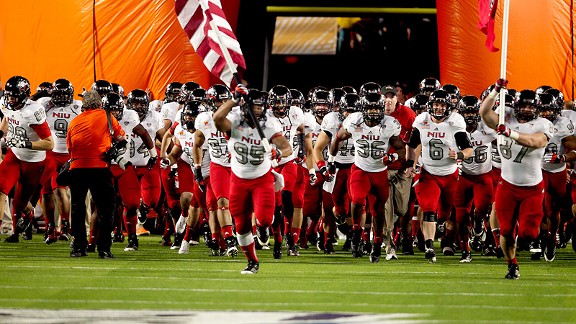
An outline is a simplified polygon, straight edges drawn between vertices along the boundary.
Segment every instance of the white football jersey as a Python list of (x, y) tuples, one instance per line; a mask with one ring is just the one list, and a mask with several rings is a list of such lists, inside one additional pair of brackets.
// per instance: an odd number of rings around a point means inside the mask
[[(354, 157), (355, 151), (354, 144), (351, 138), (341, 142), (340, 148), (335, 157), (335, 161), (339, 163), (345, 164), (349, 164), (354, 163)], [(338, 112), (329, 112), (324, 118), (321, 127), (322, 130), (331, 134), (332, 138), (332, 141), (334, 141), (339, 130), (342, 126), (342, 122), (339, 118)]]
[(75, 117), (81, 113), (82, 102), (78, 100), (74, 100), (70, 105), (63, 107), (54, 107), (49, 97), (39, 98), (38, 102), (44, 106), (46, 113), (46, 120), (50, 128), (54, 144), (53, 152), (60, 153), (68, 153), (66, 141), (68, 126)]
[(287, 114), (284, 118), (278, 118), (274, 116), (272, 110), (270, 109), (266, 112), (268, 113), (267, 118), (275, 120), (279, 123), (282, 128), (282, 133), (291, 145), (293, 151), (291, 156), (284, 157), (280, 160), (279, 165), (282, 165), (290, 161), (294, 160), (297, 156), (299, 147), (298, 142), (297, 130), (299, 126), (305, 124), (305, 119), (303, 111), (299, 107), (291, 106)]
[(431, 174), (441, 176), (452, 174), (457, 170), (457, 161), (448, 157), (449, 150), (459, 151), (454, 136), (457, 132), (466, 132), (466, 125), (463, 117), (458, 112), (452, 112), (451, 115), (438, 124), (431, 120), (431, 116), (427, 110), (416, 117), (412, 127), (419, 130), (422, 147), (421, 156), (419, 160), (424, 169)]
[(177, 120), (176, 117), (177, 112), (180, 110), (180, 106), (178, 102), (171, 102), (163, 105), (161, 111), (163, 121), (164, 120), (169, 120), (173, 123)]
[(474, 175), (480, 175), (491, 171), (492, 167), (492, 153), (491, 155), (492, 142), (496, 139), (497, 135), (495, 131), (487, 126), (483, 121), (479, 121), (475, 129), (470, 133), (467, 134), (475, 153), (469, 158), (462, 161), (461, 169), (465, 174)]
[(389, 146), (389, 141), (392, 136), (399, 136), (401, 129), (400, 123), (394, 118), (390, 116), (384, 116), (380, 124), (372, 127), (368, 126), (364, 121), (362, 113), (356, 112), (348, 116), (343, 122), (342, 127), (350, 133), (355, 149), (355, 157), (354, 164), (365, 172), (378, 172), (386, 170), (387, 166), (383, 162), (384, 155), (388, 152)]
[[(3, 104), (0, 108), (7, 123), (8, 129), (6, 136), (6, 142), (23, 140), (31, 142), (41, 140), (31, 126), (34, 125), (40, 125), (47, 121), (44, 107), (42, 105), (28, 99), (27, 99), (22, 108), (18, 110), (13, 110), (9, 109)], [(46, 151), (42, 150), (35, 150), (24, 148), (12, 148), (12, 151), (19, 160), (27, 162), (39, 162), (45, 160), (46, 155)]]
[[(262, 176), (271, 170), (271, 162), (270, 158), (266, 153), (257, 129), (251, 127), (244, 121), (241, 114), (228, 114), (232, 125), (230, 138), (228, 142), (228, 146), (231, 153), (231, 169), (234, 174), (240, 178), (245, 179), (254, 179)], [(271, 144), (272, 136), (282, 132), (282, 126), (273, 118), (268, 118), (262, 128), (265, 136)]]
[[(181, 146), (182, 152), (181, 159), (187, 163), (193, 168), (194, 164), (193, 155), (192, 156), (195, 134), (186, 130), (185, 131), (179, 123), (174, 130), (174, 135), (179, 141)], [(202, 145), (203, 157), (201, 167), (203, 177), (208, 177), (210, 173), (210, 158), (209, 154), (206, 154), (207, 148), (206, 142)]]
[[(562, 143), (563, 139), (574, 134), (574, 126), (572, 122), (568, 118), (560, 116), (554, 121), (553, 126), (554, 124), (553, 134), (549, 141), (548, 145), (546, 146), (545, 153), (553, 153), (562, 154), (566, 153), (565, 147)], [(562, 171), (566, 168), (566, 163), (546, 163), (542, 160), (542, 169), (552, 173), (556, 173)]]
[[(148, 149), (141, 138), (130, 131), (130, 135), (132, 152), (131, 150), (130, 160), (134, 166), (146, 166), (150, 157), (150, 153)], [(155, 140), (157, 131), (163, 128), (163, 122), (160, 114), (154, 111), (149, 111), (144, 119), (140, 123), (146, 130), (155, 145)]]
[(562, 110), (562, 114), (561, 112), (562, 117), (566, 117), (567, 118), (571, 121), (573, 125), (576, 125), (576, 111), (570, 110)]
[[(502, 162), (502, 170), (501, 177), (509, 183), (519, 186), (532, 186), (536, 185), (542, 181), (541, 161), (546, 148), (531, 148), (520, 145), (515, 141), (505, 136), (504, 139), (498, 146)], [(507, 126), (513, 130), (525, 134), (544, 133), (549, 139), (552, 138), (554, 131), (554, 126), (549, 120), (539, 117), (526, 123), (519, 123), (514, 115), (513, 114), (506, 116)]]
[[(316, 118), (311, 114), (305, 113), (307, 120), (305, 127), (305, 133), (311, 137), (312, 146), (314, 147), (321, 131), (321, 125), (317, 123)], [(326, 162), (328, 159), (328, 152), (329, 148), (327, 145), (322, 151), (323, 158)], [(315, 171), (319, 171), (318, 167), (317, 167), (316, 163), (313, 163)], [(306, 157), (309, 159), (314, 157)], [(304, 164), (302, 165), (305, 167), (307, 166)]]
[[(199, 114), (195, 121), (195, 128), (203, 133), (205, 137), (205, 142), (208, 146), (208, 151), (212, 162), (225, 167), (230, 167), (230, 155), (228, 147), (228, 142), (226, 134), (218, 130), (213, 120), (213, 111), (207, 111)], [(231, 116), (235, 115), (234, 111), (230, 112), (227, 117), (231, 121)]]
[(154, 100), (150, 102), (148, 108), (149, 111), (154, 111), (158, 113), (161, 113), (162, 111), (163, 101), (159, 100)]
[[(133, 130), (140, 122), (139, 117), (136, 111), (124, 108), (122, 118), (121, 120), (118, 120), (118, 122), (124, 131), (127, 135), (126, 138), (128, 142), (127, 146), (119, 151), (119, 156), (127, 154), (126, 150), (129, 150), (129, 154), (128, 158), (131, 160), (135, 155), (135, 147)], [(116, 162), (112, 160), (112, 164), (116, 164)]]

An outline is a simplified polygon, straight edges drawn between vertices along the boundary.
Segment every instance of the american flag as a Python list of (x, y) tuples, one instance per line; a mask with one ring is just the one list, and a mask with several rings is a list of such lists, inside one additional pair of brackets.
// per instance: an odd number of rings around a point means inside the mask
[[(175, 0), (175, 8), (180, 24), (186, 33), (196, 53), (202, 57), (204, 64), (210, 72), (216, 76), (230, 87), (233, 78), (233, 74), (238, 70), (245, 70), (246, 66), (240, 45), (233, 32), (231, 27), (226, 18), (222, 8), (220, 0)], [(231, 67), (227, 63), (222, 48), (226, 48), (231, 60)]]

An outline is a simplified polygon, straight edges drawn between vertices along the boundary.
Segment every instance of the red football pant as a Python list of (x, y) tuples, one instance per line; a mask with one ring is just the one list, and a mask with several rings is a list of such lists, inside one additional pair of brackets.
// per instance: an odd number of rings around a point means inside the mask
[(349, 179), (351, 168), (339, 168), (335, 178), (335, 183), (332, 192), (333, 203), (335, 208), (336, 214), (340, 216), (349, 215), (350, 211)]
[(541, 221), (543, 216), (543, 193), (544, 185), (543, 181), (534, 186), (522, 187), (511, 184), (501, 178), (496, 191), (495, 208), (500, 227), (500, 234), (503, 236), (511, 236), (517, 223), (518, 223), (518, 235), (523, 238), (535, 239), (538, 235)]
[(454, 201), (458, 185), (458, 171), (456, 171), (452, 174), (441, 176), (432, 175), (423, 168), (422, 169), (420, 175), (418, 184), (415, 187), (415, 191), (419, 205), (424, 213), (429, 212), (437, 213), (439, 220), (447, 220), (449, 217), (454, 205)]
[(210, 182), (213, 193), (216, 199), (224, 198), (229, 199), (230, 197), (230, 188), (231, 168), (222, 166), (218, 164), (211, 162), (210, 165)]
[(149, 207), (154, 208), (158, 206), (161, 193), (160, 169), (158, 165), (156, 165), (151, 169), (149, 171), (148, 167), (136, 167), (135, 171), (140, 183), (140, 193), (144, 204)]
[(486, 218), (490, 209), (493, 194), (492, 173), (488, 172), (481, 175), (470, 175), (462, 174), (459, 179), (458, 182), (455, 200), (456, 214), (457, 223), (463, 223), (468, 224), (467, 219), (464, 219), (467, 214), (471, 212), (472, 201), (474, 203), (476, 217)]
[(27, 205), (35, 191), (39, 188), (41, 178), (45, 168), (45, 161), (37, 162), (25, 162), (18, 159), (10, 149), (9, 149), (3, 160), (0, 164), (0, 192), (1, 192), (7, 195), (15, 184), (17, 184), (13, 202), (13, 211), (18, 212), (22, 211)]
[(373, 217), (384, 217), (384, 211), (385, 203), (388, 198), (389, 194), (388, 171), (386, 170), (379, 172), (366, 172), (354, 165), (352, 165), (349, 181), (350, 187), (350, 194), (351, 200), (354, 205), (360, 205), (365, 206), (367, 197), (368, 199), (369, 211)]
[(264, 175), (255, 179), (242, 179), (231, 173), (230, 182), (230, 191), (235, 193), (230, 198), (230, 212), (235, 222), (236, 228), (236, 232), (241, 235), (252, 231), (252, 214), (255, 214), (257, 226), (262, 226), (266, 227), (271, 226), (272, 222), (275, 205), (274, 184), (274, 178), (270, 171)]

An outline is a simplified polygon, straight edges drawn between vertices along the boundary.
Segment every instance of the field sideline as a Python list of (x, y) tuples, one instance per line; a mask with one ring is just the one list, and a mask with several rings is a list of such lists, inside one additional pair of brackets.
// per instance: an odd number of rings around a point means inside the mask
[(389, 314), (377, 320), (394, 319), (401, 321), (510, 322), (576, 322), (576, 255), (570, 247), (559, 250), (555, 262), (530, 261), (529, 252), (520, 252), (519, 259), (521, 276), (519, 280), (504, 280), (506, 266), (504, 260), (474, 255), (471, 264), (459, 264), (459, 256), (447, 257), (439, 255), (437, 264), (428, 264), (421, 253), (411, 256), (399, 256), (400, 260), (371, 264), (367, 257), (356, 260), (336, 246), (337, 255), (327, 256), (314, 249), (302, 250), (300, 257), (284, 257), (280, 260), (273, 260), (271, 251), (258, 251), (261, 272), (253, 276), (239, 275), (247, 260), (241, 255), (235, 259), (208, 256), (209, 249), (202, 244), (191, 248), (191, 254), (182, 255), (159, 244), (160, 236), (140, 237), (140, 251), (123, 253), (124, 243), (114, 243), (112, 249), (115, 259), (102, 261), (93, 253), (78, 259), (70, 259), (68, 243), (61, 242), (48, 246), (41, 241), (42, 235), (35, 235), (33, 241), (22, 241), (18, 244), (0, 243), (1, 269), (5, 279), (1, 285), (1, 305), (9, 314), (11, 309), (53, 309), (191, 311), (200, 310), (290, 312), (297, 315), (306, 312)]

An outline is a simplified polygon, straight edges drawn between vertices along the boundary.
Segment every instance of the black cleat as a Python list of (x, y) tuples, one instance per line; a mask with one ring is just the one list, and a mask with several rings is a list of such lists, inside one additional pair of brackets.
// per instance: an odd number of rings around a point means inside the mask
[(460, 261), (460, 263), (470, 263), (472, 261), (471, 252), (469, 251), (462, 251), (462, 255)]
[(140, 203), (140, 205), (138, 209), (138, 221), (142, 224), (144, 224), (146, 222), (148, 213), (149, 211), (149, 207), (145, 205), (141, 198)]
[(72, 241), (70, 245), (71, 248), (70, 257), (74, 257), (72, 258), (87, 256), (87, 251), (86, 244), (82, 244), (82, 243), (79, 244)]
[(370, 254), (370, 262), (375, 263), (379, 262), (381, 257), (382, 247), (382, 245), (380, 244), (374, 244), (372, 250)]
[(233, 236), (231, 236), (225, 239), (225, 240), (227, 248), (226, 251), (226, 255), (229, 257), (236, 257), (238, 254), (237, 242), (235, 237)]
[[(324, 252), (324, 254), (329, 254), (331, 255), (336, 254), (334, 248), (335, 247), (331, 244), (326, 244), (323, 250)], [(323, 239), (319, 239), (318, 242), (323, 241)]]
[(60, 230), (60, 234), (58, 239), (62, 241), (68, 241), (71, 239), (70, 230), (70, 225), (68, 221), (62, 221), (61, 229)]
[(57, 238), (56, 230), (53, 225), (49, 224), (48, 225), (44, 234), (44, 242), (49, 245), (58, 241), (58, 236)]
[(87, 245), (86, 252), (91, 253), (97, 252), (96, 251), (96, 245), (92, 243), (90, 243)]
[(414, 251), (412, 241), (413, 243), (412, 239), (407, 238), (403, 238), (405, 239), (402, 239), (402, 251), (403, 255), (414, 255)]
[(357, 230), (353, 230), (352, 232), (351, 247), (352, 256), (355, 258), (359, 258), (363, 256), (364, 255), (362, 250), (361, 249), (361, 237), (362, 231), (363, 230), (359, 229)]
[(363, 254), (366, 255), (370, 255), (372, 251), (372, 243), (369, 241), (365, 241), (363, 245)]
[(174, 239), (173, 243), (170, 248), (172, 250), (179, 249), (181, 245), (182, 241), (184, 237), (184, 233), (175, 233), (174, 235)]
[(519, 269), (518, 265), (514, 264), (510, 264), (512, 265), (509, 265), (507, 275), (506, 273), (505, 279), (519, 279), (520, 276)]
[(139, 246), (138, 238), (136, 234), (130, 234), (128, 237), (128, 244), (125, 249), (123, 250), (127, 252), (130, 251), (134, 251), (138, 250)]
[(98, 257), (101, 259), (110, 259), (114, 258), (111, 252), (109, 251), (98, 251)]
[(347, 236), (346, 234), (346, 238), (342, 248), (342, 251), (347, 251), (347, 252), (351, 251), (351, 238), (352, 234), (350, 232)]
[(260, 226), (258, 227), (257, 228), (256, 235), (258, 243), (262, 246), (267, 246), (269, 243), (269, 239), (270, 237), (268, 231), (268, 227)]
[(436, 256), (435, 252), (433, 248), (425, 248), (425, 258), (431, 263), (435, 263), (436, 261)]
[(19, 235), (17, 234), (12, 234), (4, 240), (4, 242), (9, 243), (19, 243)]
[(542, 255), (542, 249), (539, 237), (531, 242), (529, 246), (529, 250), (531, 254), (531, 260), (540, 260), (540, 259)]
[(259, 262), (251, 260), (249, 260), (247, 266), (241, 272), (241, 274), (251, 274), (249, 275), (256, 274), (259, 270)]
[(114, 233), (113, 238), (113, 242), (117, 242), (122, 243), (125, 241), (125, 237), (122, 232), (121, 230), (116, 230)]
[(556, 254), (556, 248), (557, 250), (556, 243), (554, 239), (554, 238), (548, 239), (548, 242), (547, 242), (543, 252), (544, 258), (547, 262), (551, 262), (554, 261)]
[(282, 255), (282, 242), (280, 241), (275, 241), (273, 251), (273, 255), (274, 259), (281, 259)]

